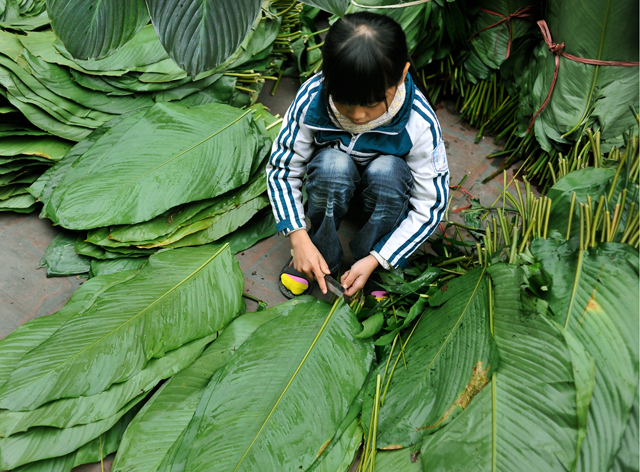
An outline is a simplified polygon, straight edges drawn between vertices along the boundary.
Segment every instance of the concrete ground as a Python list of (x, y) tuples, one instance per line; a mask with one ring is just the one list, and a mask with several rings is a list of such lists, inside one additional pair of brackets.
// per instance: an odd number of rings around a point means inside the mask
[[(0, 213), (0, 339), (5, 337), (22, 324), (37, 317), (53, 313), (60, 309), (83, 281), (76, 277), (46, 278), (46, 270), (37, 267), (49, 243), (61, 230), (53, 226), (49, 220), (40, 220), (35, 212), (28, 215), (9, 213)], [(451, 172), (451, 185), (457, 184), (467, 175), (461, 190), (452, 191), (453, 196), (450, 206), (450, 217), (460, 217), (452, 210), (469, 205), (469, 195), (479, 199), (483, 205), (491, 206), (499, 195), (496, 185), (502, 185), (502, 176), (487, 184), (482, 184), (482, 179), (496, 170), (499, 163), (484, 157), (498, 149), (491, 138), (486, 138), (474, 145), (476, 133), (461, 122), (451, 103), (445, 102), (436, 106), (436, 113), (441, 124)], [(244, 274), (246, 292), (266, 302), (270, 307), (286, 300), (278, 290), (277, 275), (290, 256), (290, 247), (287, 238), (274, 236), (237, 255)], [(284, 77), (274, 97), (270, 95), (272, 84), (267, 84), (259, 99), (275, 114), (283, 116), (292, 100), (299, 85), (297, 79)], [(357, 226), (345, 220), (339, 233), (346, 253), (345, 268), (353, 261), (348, 250), (348, 242), (357, 230)], [(100, 471), (100, 463), (75, 468), (77, 472)], [(109, 471), (111, 466), (111, 456), (106, 461), (104, 470)], [(248, 300), (248, 310), (255, 311), (256, 304)], [(316, 288), (315, 295), (323, 295)], [(507, 177), (513, 177), (511, 170)]]

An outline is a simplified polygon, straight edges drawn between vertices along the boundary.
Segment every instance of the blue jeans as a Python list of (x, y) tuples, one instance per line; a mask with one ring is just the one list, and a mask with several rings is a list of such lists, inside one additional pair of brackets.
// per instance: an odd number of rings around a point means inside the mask
[(395, 229), (400, 222), (406, 217), (413, 180), (409, 167), (404, 160), (396, 156), (386, 155), (379, 156), (364, 166), (357, 165), (345, 152), (331, 148), (324, 148), (315, 155), (307, 166), (307, 182), (308, 208), (307, 215), (311, 221), (310, 237), (326, 261), (332, 274), (339, 269), (343, 258), (343, 251), (337, 233), (342, 219), (348, 211), (349, 204), (356, 193), (361, 195), (362, 204), (361, 213), (367, 221), (350, 243), (350, 248), (355, 259), (359, 260), (367, 256), (376, 244)]

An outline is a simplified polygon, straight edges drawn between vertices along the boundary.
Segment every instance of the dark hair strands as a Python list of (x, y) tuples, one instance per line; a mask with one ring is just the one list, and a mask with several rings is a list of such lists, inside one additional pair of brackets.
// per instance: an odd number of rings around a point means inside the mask
[[(410, 57), (404, 32), (399, 24), (389, 17), (371, 12), (359, 12), (347, 15), (332, 25), (326, 37), (322, 51), (323, 55), (324, 99), (329, 109), (329, 95), (336, 102), (347, 105), (369, 106), (386, 100), (386, 91), (400, 83), (406, 62), (413, 64)], [(415, 70), (412, 64), (409, 70), (415, 80)]]

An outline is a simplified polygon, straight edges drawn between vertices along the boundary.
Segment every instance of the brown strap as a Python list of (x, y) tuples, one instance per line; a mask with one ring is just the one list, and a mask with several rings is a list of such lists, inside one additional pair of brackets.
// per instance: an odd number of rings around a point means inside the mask
[(530, 131), (537, 117), (547, 105), (550, 99), (557, 79), (560, 61), (559, 56), (561, 55), (566, 58), (573, 61), (585, 64), (601, 66), (640, 66), (639, 62), (604, 61), (598, 60), (581, 58), (564, 52), (565, 43), (558, 44), (553, 42), (548, 26), (545, 20), (540, 20), (537, 23), (541, 30), (543, 38), (549, 49), (555, 56), (555, 68), (550, 88), (546, 98), (538, 110), (533, 116), (527, 129), (527, 133)]
[(504, 23), (505, 22), (507, 23), (509, 30), (509, 38), (507, 46), (506, 58), (509, 58), (512, 39), (511, 19), (516, 18), (529, 18), (533, 16), (531, 12), (533, 8), (532, 6), (525, 6), (508, 15), (504, 15), (484, 8), (479, 9), (486, 13), (496, 16), (501, 17), (499, 21), (480, 30), (473, 34), (468, 40), (469, 41), (478, 34), (488, 29), (501, 25), (496, 37), (494, 48), (494, 54), (497, 54), (497, 41)]

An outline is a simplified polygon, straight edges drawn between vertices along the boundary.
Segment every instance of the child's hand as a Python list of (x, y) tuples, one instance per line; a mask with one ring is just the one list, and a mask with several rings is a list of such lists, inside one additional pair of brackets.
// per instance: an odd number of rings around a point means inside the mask
[(316, 280), (323, 294), (328, 293), (324, 276), (331, 273), (323, 257), (311, 240), (305, 230), (302, 230), (291, 233), (290, 238), (293, 249), (294, 269), (303, 274), (309, 281)]
[(347, 296), (353, 296), (356, 292), (364, 287), (366, 282), (375, 268), (377, 267), (379, 263), (372, 255), (369, 255), (364, 258), (354, 263), (350, 270), (344, 273), (341, 279), (342, 286), (346, 289), (345, 294)]

